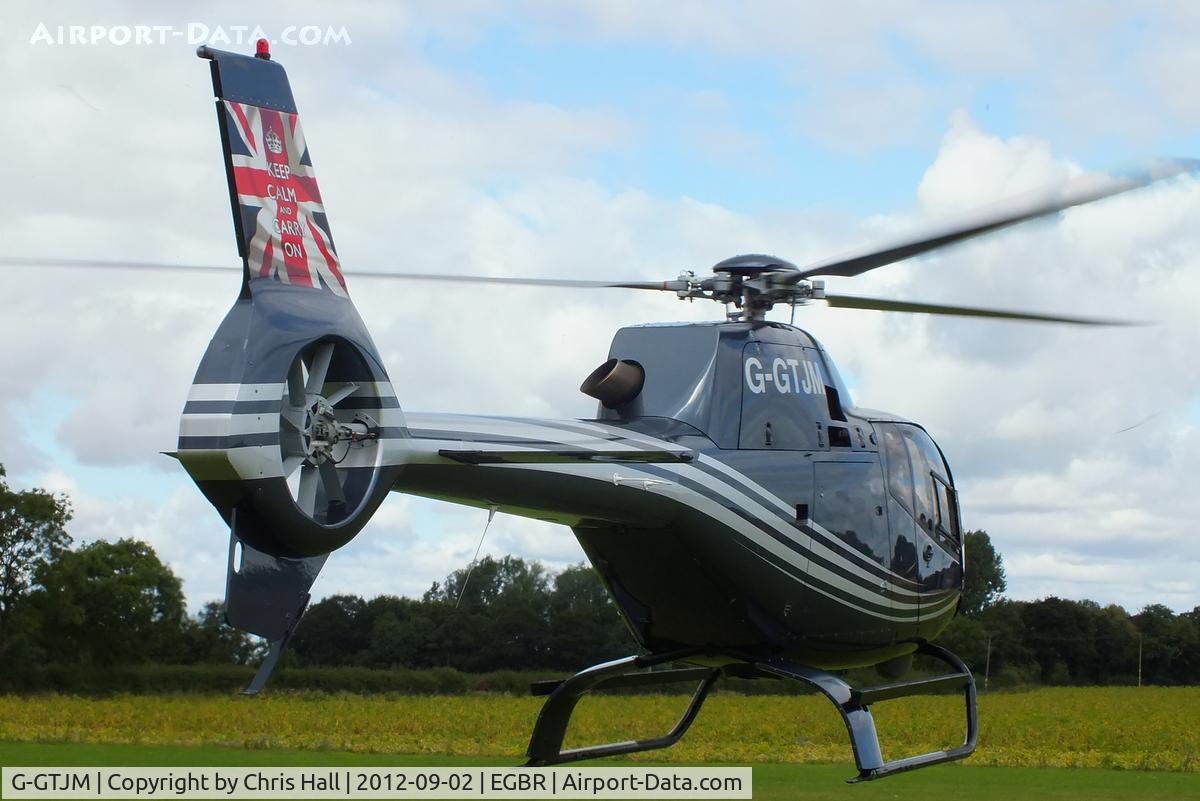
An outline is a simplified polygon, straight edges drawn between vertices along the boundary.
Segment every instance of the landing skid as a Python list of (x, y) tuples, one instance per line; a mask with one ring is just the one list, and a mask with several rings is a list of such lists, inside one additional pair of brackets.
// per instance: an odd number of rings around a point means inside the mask
[[(978, 731), (976, 692), (973, 677), (964, 662), (950, 651), (931, 644), (924, 644), (915, 652), (938, 659), (948, 665), (953, 672), (938, 676), (895, 682), (857, 690), (839, 677), (823, 671), (778, 660), (759, 660), (753, 664), (760, 672), (780, 678), (801, 680), (813, 685), (833, 703), (841, 715), (849, 733), (859, 775), (847, 780), (851, 783), (879, 778), (905, 771), (964, 758), (975, 751)], [(884, 761), (870, 708), (870, 704), (902, 697), (935, 693), (962, 688), (965, 706), (966, 732), (963, 744), (955, 748), (922, 754), (888, 762)]]
[[(527, 752), (527, 766), (544, 766), (608, 756), (613, 756), (668, 747), (678, 741), (691, 726), (710, 691), (722, 672), (722, 668), (691, 668), (656, 671), (636, 672), (643, 669), (697, 655), (695, 651), (676, 651), (653, 655), (627, 657), (588, 668), (563, 681), (539, 682), (530, 687), (534, 695), (549, 695), (535, 724)], [(656, 738), (627, 741), (567, 750), (561, 748), (574, 709), (583, 696), (594, 689), (661, 685), (682, 681), (697, 681), (698, 685), (682, 717), (667, 734)]]
[[(535, 724), (527, 752), (529, 766), (546, 766), (588, 759), (633, 753), (668, 747), (677, 742), (691, 726), (717, 680), (723, 675), (803, 681), (817, 689), (837, 707), (849, 734), (859, 774), (848, 782), (872, 780), (905, 771), (964, 758), (975, 750), (978, 730), (976, 695), (973, 677), (961, 659), (941, 647), (924, 643), (916, 652), (945, 662), (953, 671), (939, 676), (890, 683), (862, 689), (855, 688), (829, 672), (781, 660), (734, 653), (714, 654), (695, 651), (677, 651), (629, 657), (591, 667), (563, 681), (538, 683), (532, 686), (533, 695), (549, 695)], [(698, 684), (680, 720), (664, 736), (563, 750), (562, 744), (576, 705), (589, 692), (596, 689), (659, 685), (692, 680)], [(885, 762), (870, 709), (871, 704), (901, 697), (934, 693), (961, 688), (965, 703), (966, 733), (962, 746)], [(690, 660), (700, 656), (732, 658), (739, 661), (720, 667), (699, 667), (656, 671), (644, 669), (672, 662)]]

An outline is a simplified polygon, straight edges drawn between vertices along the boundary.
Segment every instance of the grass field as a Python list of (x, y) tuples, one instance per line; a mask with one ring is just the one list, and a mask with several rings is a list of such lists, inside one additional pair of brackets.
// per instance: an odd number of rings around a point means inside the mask
[[(213, 695), (119, 696), (105, 698), (0, 696), (0, 741), (207, 746), (412, 754), (517, 757), (522, 754), (541, 699), (503, 695), (433, 696), (374, 696), (277, 693), (258, 698)], [(1059, 688), (989, 695), (980, 699), (981, 738), (972, 766), (1081, 767), (1194, 772), (1200, 769), (1200, 688)], [(672, 762), (803, 763), (850, 763), (851, 753), (843, 724), (830, 704), (818, 696), (744, 696), (722, 694), (712, 698), (687, 736), (674, 748), (654, 754), (655, 759)], [(873, 707), (886, 757), (893, 758), (961, 743), (963, 722), (960, 699), (948, 696), (900, 699)], [(601, 696), (583, 701), (567, 746), (657, 735), (667, 730), (683, 709), (684, 699), (678, 696)]]
[[(855, 772), (842, 720), (823, 699), (813, 696), (715, 696), (681, 744), (632, 764), (747, 764), (755, 766), (755, 798), (914, 798), (935, 793), (969, 793), (972, 801), (994, 798), (1200, 798), (1200, 688), (1061, 688), (983, 696), (979, 751), (964, 764), (938, 767), (849, 788), (842, 781)], [(541, 699), (501, 695), (437, 696), (370, 696), (278, 693), (259, 698), (206, 695), (82, 697), (52, 696), (0, 696), (0, 765), (518, 765)], [(686, 702), (681, 696), (602, 696), (584, 701), (567, 746), (658, 734), (670, 727)], [(874, 707), (887, 758), (961, 743), (961, 701), (953, 696), (893, 701)]]
[[(810, 764), (806, 765), (756, 764), (752, 770), (755, 801), (790, 801), (797, 798), (818, 801), (925, 801), (931, 798), (968, 798), (972, 801), (1009, 801), (1016, 798), (1052, 801), (1129, 801), (1143, 799), (1194, 801), (1200, 797), (1200, 775), (1183, 773), (1051, 768), (991, 768), (954, 764), (921, 770), (870, 783), (847, 785), (843, 780), (853, 773), (849, 765)], [(0, 764), (12, 766), (352, 766), (432, 766), (513, 765), (515, 760), (495, 757), (403, 756), (332, 751), (256, 750), (203, 747), (9, 743), (0, 742)], [(634, 764), (619, 760), (606, 760), (599, 764), (611, 766)]]

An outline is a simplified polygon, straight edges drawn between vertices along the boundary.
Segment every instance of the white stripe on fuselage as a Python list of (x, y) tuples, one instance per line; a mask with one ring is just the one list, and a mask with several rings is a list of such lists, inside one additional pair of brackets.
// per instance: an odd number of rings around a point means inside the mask
[[(574, 464), (521, 465), (507, 464), (488, 466), (506, 469), (532, 470), (579, 476), (611, 483), (614, 469), (623, 477), (644, 482), (633, 486), (646, 486), (645, 490), (670, 497), (705, 515), (739, 534), (779, 560), (790, 565), (802, 575), (808, 574), (860, 601), (907, 611), (917, 611), (917, 604), (894, 601), (882, 596), (879, 592), (817, 565), (777, 540), (714, 498), (673, 482), (662, 483), (661, 477), (638, 469), (636, 465), (626, 464), (614, 465)], [(896, 621), (912, 620), (861, 607), (844, 598), (839, 598), (839, 603), (848, 603), (863, 612), (884, 619)]]
[[(706, 455), (699, 455), (700, 464), (721, 472), (759, 495), (771, 504), (781, 516), (789, 520), (795, 509), (769, 490), (734, 468), (716, 458)], [(627, 428), (612, 426), (600, 421), (568, 420), (561, 424), (593, 431), (599, 437), (620, 437), (629, 442), (659, 450), (675, 448), (679, 446)], [(835, 543), (845, 554), (864, 564), (884, 568), (896, 581), (906, 581), (903, 577), (854, 548), (831, 532), (811, 520), (809, 525)], [(678, 470), (691, 468), (685, 465), (670, 465), (667, 469)], [(912, 592), (901, 588), (897, 588), (905, 592)], [(844, 560), (835, 556), (840, 561)]]
[(284, 383), (235, 384), (205, 383), (192, 384), (188, 397), (188, 401), (248, 401), (277, 400), (282, 398)]
[[(446, 439), (468, 441), (471, 434), (492, 434), (574, 446), (594, 450), (641, 450), (646, 447), (667, 451), (685, 451), (689, 449), (643, 434), (593, 421), (571, 420), (549, 421), (565, 427), (580, 428), (595, 432), (594, 436), (574, 432), (536, 420), (509, 419), (462, 415), (417, 415), (408, 415), (410, 428), (424, 430), (441, 430), (459, 434)], [(662, 468), (701, 484), (750, 512), (784, 535), (795, 541), (797, 530), (790, 522), (792, 508), (772, 492), (738, 471), (715, 458), (700, 455), (701, 463), (722, 473), (753, 491), (774, 506), (775, 510), (768, 509), (736, 487), (688, 464), (663, 463)], [(845, 543), (838, 537), (817, 524), (809, 523), (838, 547), (838, 551), (805, 535), (807, 546), (817, 554), (859, 577), (869, 587), (877, 587), (881, 581), (861, 565), (884, 569), (893, 578), (891, 590), (916, 599), (918, 592), (903, 585), (904, 578)], [(472, 447), (486, 450), (503, 449), (498, 446), (485, 447), (488, 443), (472, 443)], [(539, 469), (542, 465), (526, 465), (530, 469)], [(780, 511), (790, 517), (786, 521)]]

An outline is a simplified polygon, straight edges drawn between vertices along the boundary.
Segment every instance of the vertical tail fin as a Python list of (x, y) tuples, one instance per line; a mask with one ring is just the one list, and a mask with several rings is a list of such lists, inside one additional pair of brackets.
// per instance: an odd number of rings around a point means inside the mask
[(347, 291), (309, 152), (286, 73), (262, 51), (254, 57), (201, 47), (197, 55), (210, 60), (238, 248), (244, 264), (246, 285), (258, 278), (270, 278), (288, 284), (325, 289), (345, 298)]
[(262, 687), (302, 614), (312, 585), (328, 555), (360, 532), (392, 486), (400, 468), (393, 452), (407, 435), (403, 415), (374, 343), (350, 300), (285, 71), (260, 48), (259, 58), (201, 48), (198, 54), (210, 62), (237, 241), (244, 266), (242, 292), (214, 336), (200, 364), (181, 420), (178, 459), (231, 528), (226, 597), (226, 622), (273, 640), (272, 650), (249, 691)]

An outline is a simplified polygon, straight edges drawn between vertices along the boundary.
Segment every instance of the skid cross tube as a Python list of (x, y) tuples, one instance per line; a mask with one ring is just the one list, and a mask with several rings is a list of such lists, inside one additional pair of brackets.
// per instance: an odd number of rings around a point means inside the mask
[[(593, 666), (563, 681), (536, 682), (531, 687), (534, 695), (548, 695), (537, 720), (527, 750), (528, 766), (545, 766), (673, 746), (689, 729), (716, 681), (725, 674), (747, 678), (769, 678), (802, 681), (816, 688), (833, 703), (841, 715), (849, 733), (858, 773), (849, 783), (877, 779), (905, 771), (964, 758), (975, 751), (978, 732), (976, 688), (971, 673), (959, 657), (941, 647), (926, 643), (919, 645), (914, 653), (932, 657), (951, 667), (951, 673), (858, 689), (827, 671), (773, 657), (743, 652), (720, 652), (685, 650), (625, 658)], [(682, 681), (699, 681), (685, 712), (671, 731), (661, 737), (562, 750), (562, 746), (575, 706), (589, 691), (605, 688), (654, 686)], [(961, 689), (964, 697), (966, 732), (962, 746), (885, 762), (869, 705), (901, 697), (933, 693)], [(641, 670), (674, 661), (692, 661), (699, 657), (716, 655), (732, 663), (717, 667), (694, 667), (657, 671)]]
[[(886, 684), (864, 689), (855, 689), (840, 678), (821, 670), (776, 659), (757, 660), (754, 664), (763, 673), (777, 677), (805, 681), (820, 690), (837, 708), (848, 730), (859, 775), (848, 780), (854, 782), (876, 779), (904, 771), (964, 758), (975, 751), (978, 732), (978, 721), (975, 684), (970, 671), (960, 658), (947, 650), (931, 644), (922, 644), (915, 653), (933, 657), (949, 665), (954, 672), (940, 676)], [(907, 696), (924, 694), (961, 687), (964, 696), (966, 719), (966, 733), (963, 744), (957, 747), (904, 758), (887, 762), (883, 758), (874, 722), (869, 707), (872, 703)]]
[[(538, 682), (531, 687), (535, 695), (549, 695), (536, 721), (527, 751), (527, 766), (543, 766), (669, 747), (678, 741), (692, 724), (713, 686), (722, 673), (721, 668), (692, 668), (657, 671), (633, 672), (696, 655), (696, 651), (676, 651), (660, 654), (626, 657), (589, 668), (561, 682)], [(583, 696), (594, 689), (659, 685), (687, 680), (699, 682), (683, 715), (668, 733), (659, 737), (562, 750), (562, 746), (574, 709)]]

